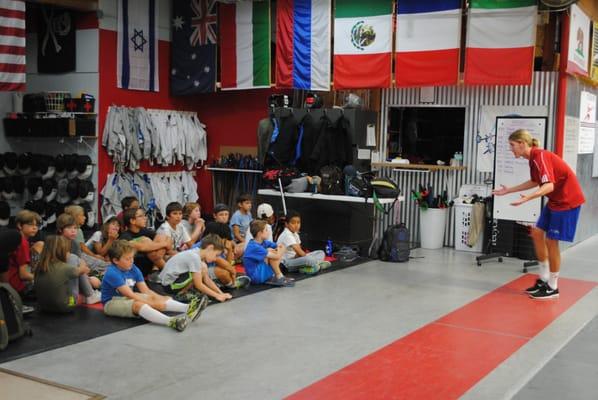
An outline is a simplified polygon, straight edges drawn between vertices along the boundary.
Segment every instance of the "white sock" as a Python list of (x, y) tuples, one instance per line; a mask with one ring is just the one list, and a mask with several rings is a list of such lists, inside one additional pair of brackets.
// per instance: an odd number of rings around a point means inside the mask
[(169, 317), (157, 310), (146, 304), (144, 304), (139, 311), (139, 315), (146, 320), (157, 324), (169, 326), (168, 325), (170, 321), (170, 317)]
[(174, 300), (170, 299), (165, 302), (166, 307), (166, 311), (173, 312), (183, 313), (187, 312), (188, 308), (188, 305)]
[(550, 272), (550, 277), (548, 283), (551, 289), (556, 290), (558, 287), (558, 278), (559, 272)]
[(546, 261), (539, 262), (539, 278), (544, 282), (548, 282), (550, 277), (550, 273), (548, 260), (544, 260)]

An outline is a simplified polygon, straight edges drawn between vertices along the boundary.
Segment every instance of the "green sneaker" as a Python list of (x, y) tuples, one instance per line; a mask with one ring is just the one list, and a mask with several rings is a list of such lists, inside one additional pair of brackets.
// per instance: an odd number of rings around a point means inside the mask
[(197, 320), (201, 314), (203, 310), (207, 307), (209, 301), (206, 295), (201, 296), (195, 299), (190, 303), (188, 308), (187, 315), (191, 322), (193, 322)]
[(327, 261), (323, 261), (319, 263), (319, 266), (321, 270), (324, 270), (330, 267), (331, 266), (331, 262)]
[(189, 317), (185, 314), (177, 317), (172, 317), (168, 325), (171, 328), (176, 330), (180, 332), (184, 331), (187, 327), (189, 323)]
[(250, 285), (251, 281), (250, 277), (243, 275), (236, 277), (235, 284), (236, 289), (242, 289), (247, 287)]
[(299, 271), (304, 274), (311, 275), (317, 274), (320, 270), (320, 266), (318, 265), (314, 266), (304, 266), (299, 268)]

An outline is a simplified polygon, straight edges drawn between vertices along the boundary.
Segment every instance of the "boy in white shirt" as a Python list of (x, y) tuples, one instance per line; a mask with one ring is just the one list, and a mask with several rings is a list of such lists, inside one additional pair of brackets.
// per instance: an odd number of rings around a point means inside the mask
[(302, 249), (299, 234), (301, 223), (301, 219), (299, 213), (290, 209), (286, 216), (285, 228), (277, 240), (277, 244), (284, 246), (285, 250), (283, 257), (283, 262), (285, 266), (290, 272), (299, 270), (300, 272), (308, 274), (314, 274), (318, 272), (322, 269), (328, 268), (331, 264), (325, 260), (325, 254), (323, 250), (318, 250), (307, 253)]
[(164, 235), (172, 239), (173, 247), (170, 254), (174, 254), (178, 251), (189, 249), (193, 244), (190, 236), (181, 223), (183, 215), (183, 208), (181, 204), (177, 202), (170, 202), (166, 208), (166, 221), (158, 229), (155, 233)]

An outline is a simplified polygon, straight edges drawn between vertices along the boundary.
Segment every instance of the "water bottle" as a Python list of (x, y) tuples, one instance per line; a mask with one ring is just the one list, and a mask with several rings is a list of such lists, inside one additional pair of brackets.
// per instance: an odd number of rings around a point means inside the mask
[(326, 243), (325, 252), (326, 255), (330, 257), (331, 255), (332, 257), (333, 249), (333, 243), (331, 239), (328, 239)]

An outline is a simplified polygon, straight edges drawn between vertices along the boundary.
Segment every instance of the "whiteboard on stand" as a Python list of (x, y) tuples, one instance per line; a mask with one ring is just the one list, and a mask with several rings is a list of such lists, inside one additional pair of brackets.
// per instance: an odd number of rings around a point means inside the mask
[[(511, 133), (519, 129), (526, 129), (533, 137), (539, 141), (539, 147), (543, 149), (546, 142), (547, 117), (496, 117), (496, 132), (494, 170), (494, 187), (499, 188), (501, 184), (510, 187), (515, 186), (530, 180), (530, 174), (529, 161), (522, 157), (516, 159), (510, 149), (508, 138)], [(532, 189), (502, 196), (494, 196), (493, 211), (493, 219), (529, 222), (536, 222), (539, 218), (542, 206), (542, 198), (537, 198), (517, 206), (509, 205), (523, 194), (531, 194), (539, 188)]]

